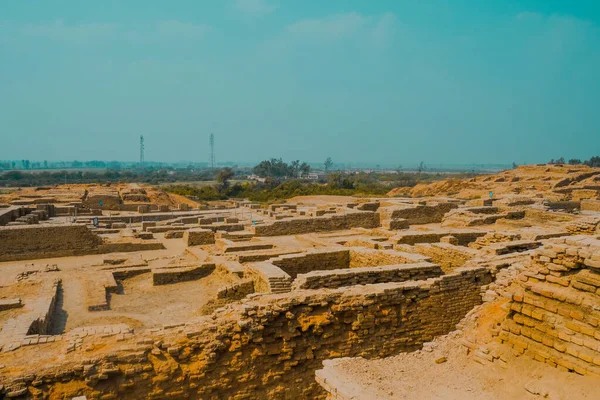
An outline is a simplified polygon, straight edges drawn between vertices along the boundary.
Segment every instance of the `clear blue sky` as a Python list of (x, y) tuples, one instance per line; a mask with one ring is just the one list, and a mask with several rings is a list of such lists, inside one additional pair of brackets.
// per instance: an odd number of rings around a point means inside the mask
[(317, 162), (330, 156), (337, 162), (367, 162), (380, 164), (441, 163), (534, 163), (562, 156), (584, 158), (600, 154), (600, 1), (594, 0), (450, 0), (284, 0), (160, 1), (156, 0), (52, 1), (1, 0), (0, 13), (0, 159), (63, 160), (137, 160), (139, 135), (146, 137), (146, 159), (158, 161), (208, 161), (208, 133), (216, 135), (217, 161), (254, 161), (275, 156)]

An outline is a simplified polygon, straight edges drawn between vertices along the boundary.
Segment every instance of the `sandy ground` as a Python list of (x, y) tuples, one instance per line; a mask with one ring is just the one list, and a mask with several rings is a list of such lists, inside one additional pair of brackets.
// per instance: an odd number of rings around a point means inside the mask
[[(324, 370), (317, 372), (340, 391), (344, 399), (451, 400), (475, 399), (480, 400), (528, 400), (541, 399), (564, 400), (585, 400), (600, 399), (600, 393), (597, 388), (597, 379), (560, 371), (547, 365), (523, 357), (509, 359), (505, 367), (498, 362), (486, 365), (478, 364), (453, 342), (440, 343), (429, 352), (423, 350), (378, 360), (367, 360), (360, 358), (348, 358), (326, 361)], [(446, 356), (447, 361), (439, 364), (434, 361)]]

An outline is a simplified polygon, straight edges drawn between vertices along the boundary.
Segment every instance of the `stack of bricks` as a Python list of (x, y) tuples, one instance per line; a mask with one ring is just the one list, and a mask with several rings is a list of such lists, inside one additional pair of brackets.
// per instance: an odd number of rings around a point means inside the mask
[(502, 327), (499, 337), (501, 341), (510, 344), (517, 352), (532, 355), (535, 359), (564, 370), (573, 371), (579, 374), (600, 376), (600, 312), (597, 307), (600, 303), (600, 240), (589, 236), (576, 236), (553, 240), (543, 248), (536, 250), (532, 256), (532, 267), (520, 276), (521, 285), (513, 291), (509, 314)]
[(483, 236), (478, 238), (473, 242), (469, 244), (469, 247), (476, 249), (480, 249), (495, 243), (505, 242), (517, 240), (521, 240), (521, 235), (519, 234), (507, 232), (506, 233), (500, 232), (491, 232)]
[(579, 220), (566, 226), (566, 230), (570, 233), (575, 235), (580, 234), (592, 234), (600, 229), (600, 217), (588, 217)]

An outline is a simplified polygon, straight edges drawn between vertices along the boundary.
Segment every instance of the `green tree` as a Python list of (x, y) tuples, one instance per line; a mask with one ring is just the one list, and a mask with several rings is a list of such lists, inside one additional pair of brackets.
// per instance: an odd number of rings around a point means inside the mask
[(331, 158), (332, 157), (327, 157), (327, 158), (324, 163), (325, 172), (327, 173), (332, 167), (333, 166), (333, 162)]
[(216, 179), (218, 183), (218, 188), (219, 192), (223, 191), (229, 187), (229, 180), (230, 180), (234, 177), (235, 173), (234, 172), (231, 168), (227, 167), (222, 169), (217, 173), (216, 178)]

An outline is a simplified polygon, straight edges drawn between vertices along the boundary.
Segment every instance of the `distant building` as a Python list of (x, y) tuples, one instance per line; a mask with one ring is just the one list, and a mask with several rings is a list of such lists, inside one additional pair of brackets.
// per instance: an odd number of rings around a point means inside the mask
[(319, 180), (320, 177), (319, 174), (315, 173), (309, 173), (302, 176), (303, 179), (312, 180)]
[(248, 176), (247, 175), (247, 180), (254, 181), (256, 181), (264, 183), (266, 180), (266, 178), (263, 178), (257, 175), (253, 174)]

